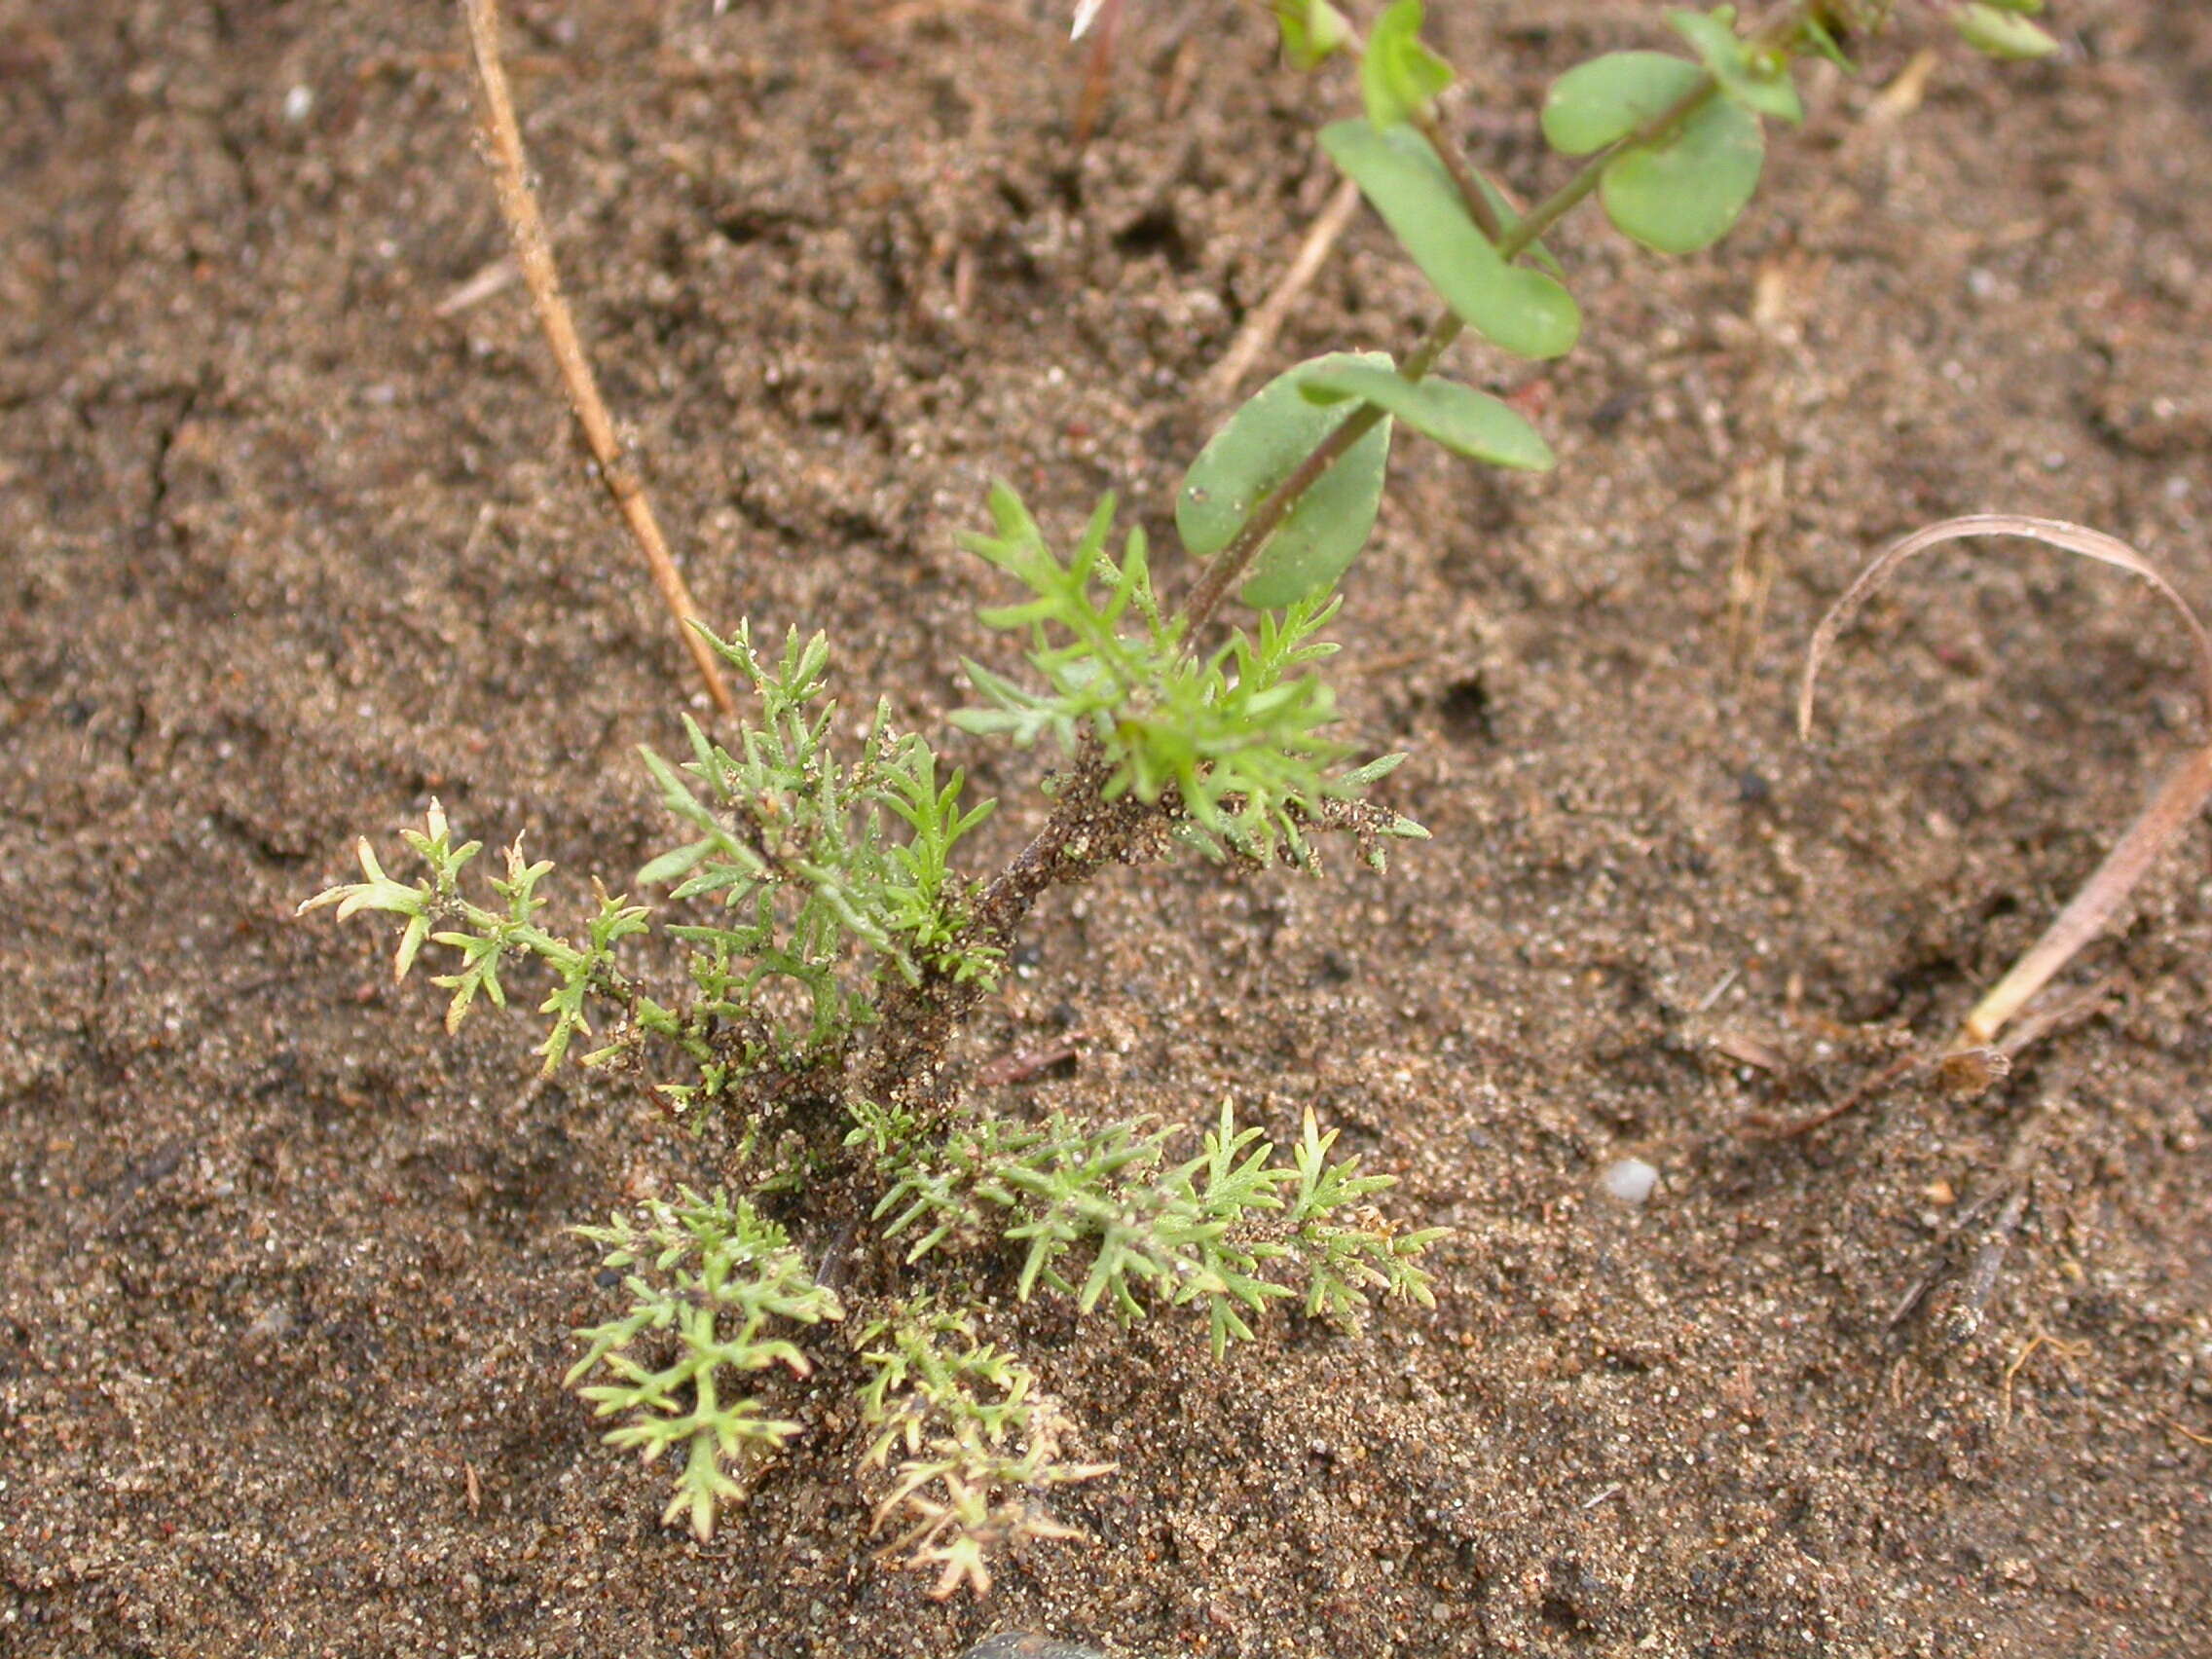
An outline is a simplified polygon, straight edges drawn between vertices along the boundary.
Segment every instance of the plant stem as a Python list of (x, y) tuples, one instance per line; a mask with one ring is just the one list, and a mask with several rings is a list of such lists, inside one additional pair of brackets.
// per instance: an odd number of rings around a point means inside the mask
[(1496, 245), (1503, 240), (1504, 228), (1460, 147), (1448, 139), (1432, 107), (1419, 110), (1412, 118), (1412, 125), (1427, 143), (1452, 178), (1469, 216), (1488, 240)]
[[(1109, 864), (1137, 862), (1145, 827), (1158, 821), (1158, 807), (1127, 793), (1109, 801), (1100, 794), (1108, 771), (1094, 746), (1088, 745), (1064, 779), (1058, 805), (1036, 836), (977, 894), (960, 942), (1009, 949), (1036, 902), (1053, 887), (1081, 883)], [(957, 981), (935, 965), (924, 968), (919, 985), (895, 984), (885, 997), (873, 1043), (848, 1087), (855, 1097), (930, 1109), (945, 1092), (939, 1060), (951, 1037), (985, 992), (982, 980)]]

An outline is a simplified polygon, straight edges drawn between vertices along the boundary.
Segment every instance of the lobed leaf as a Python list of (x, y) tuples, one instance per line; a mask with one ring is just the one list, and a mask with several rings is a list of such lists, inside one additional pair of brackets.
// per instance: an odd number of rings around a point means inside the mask
[(985, 1204), (1012, 1212), (995, 1230), (1001, 1241), (1025, 1247), (1015, 1296), (1027, 1302), (1040, 1285), (1071, 1299), (1084, 1313), (1104, 1307), (1124, 1322), (1144, 1316), (1148, 1299), (1173, 1308), (1203, 1307), (1214, 1354), (1253, 1334), (1245, 1315), (1300, 1294), (1279, 1272), (1307, 1271), (1309, 1309), (1353, 1328), (1371, 1287), (1422, 1301), (1428, 1282), (1416, 1261), (1440, 1231), (1400, 1235), (1363, 1200), (1392, 1184), (1388, 1178), (1359, 1175), (1356, 1159), (1329, 1161), (1336, 1134), (1320, 1135), (1309, 1112), (1303, 1138), (1286, 1166), (1259, 1128), (1238, 1126), (1227, 1102), (1198, 1156), (1163, 1173), (1158, 1167), (1167, 1133), (1142, 1118), (1092, 1127), (1056, 1117), (1041, 1128), (985, 1120), (934, 1153), (917, 1147), (875, 1213), (891, 1238), (927, 1220), (936, 1226), (906, 1256), (910, 1262), (958, 1233), (983, 1225)]
[[(648, 1201), (636, 1221), (617, 1212), (607, 1227), (571, 1230), (604, 1249), (607, 1269), (643, 1268), (623, 1280), (632, 1305), (622, 1317), (576, 1333), (587, 1348), (563, 1381), (574, 1388), (597, 1369), (618, 1380), (577, 1388), (599, 1417), (626, 1414), (630, 1419), (606, 1434), (609, 1444), (641, 1450), (648, 1463), (678, 1445), (686, 1449), (685, 1464), (662, 1518), (665, 1526), (686, 1520), (701, 1542), (711, 1537), (718, 1508), (743, 1498), (746, 1475), (800, 1430), (797, 1422), (766, 1416), (756, 1398), (723, 1399), (722, 1372), (757, 1373), (779, 1365), (803, 1378), (812, 1364), (791, 1341), (765, 1333), (771, 1318), (808, 1325), (844, 1317), (835, 1294), (818, 1284), (781, 1228), (760, 1216), (749, 1200), (681, 1189), (679, 1202)], [(642, 1334), (671, 1332), (678, 1338), (674, 1359), (656, 1372), (630, 1346)]]

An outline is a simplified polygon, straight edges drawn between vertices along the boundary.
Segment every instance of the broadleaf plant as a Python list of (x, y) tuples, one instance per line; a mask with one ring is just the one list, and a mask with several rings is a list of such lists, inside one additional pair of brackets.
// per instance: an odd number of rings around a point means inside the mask
[[(1192, 557), (1208, 558), (1230, 545), (1256, 504), (1343, 422), (1348, 410), (1329, 411), (1302, 395), (1313, 376), (1369, 366), (1388, 374), (1391, 364), (1385, 353), (1333, 353), (1279, 376), (1244, 404), (1203, 449), (1187, 472), (1176, 505), (1177, 531)], [(1330, 589), (1367, 542), (1381, 505), (1390, 438), (1390, 422), (1382, 421), (1303, 497), (1262, 554), (1240, 595), (1254, 608), (1279, 608)]]
[[(1600, 192), (1606, 213), (1622, 233), (1659, 252), (1687, 253), (1711, 244), (1730, 228), (1754, 192), (1764, 160), (1764, 140), (1756, 113), (1730, 98), (1711, 96), (1714, 75), (1686, 59), (1648, 51), (1608, 54), (1568, 72), (1553, 85), (1542, 113), (1545, 139), (1563, 154), (1576, 157), (1619, 145), (1602, 170)], [(1685, 112), (1671, 133), (1654, 143), (1624, 143), (1637, 129), (1702, 95), (1705, 100)]]
[[(1023, 667), (967, 665), (979, 704), (952, 718), (970, 735), (1058, 751), (1048, 815), (1016, 856), (988, 876), (962, 868), (968, 838), (993, 807), (965, 801), (963, 773), (878, 705), (856, 738), (830, 695), (828, 640), (794, 630), (775, 653), (756, 649), (748, 625), (710, 645), (753, 689), (755, 715), (725, 740), (685, 719), (686, 759), (643, 758), (675, 835), (634, 877), (651, 903), (600, 889), (567, 932), (546, 924), (548, 865), (511, 846), (484, 903), (467, 886), (480, 842), (461, 842), (437, 802), (402, 839), (422, 869), (402, 880), (362, 841), (362, 877), (304, 904), (398, 917), (397, 976), (442, 949), (451, 1028), (535, 965), (550, 982), (539, 1059), (639, 1074), (681, 1124), (722, 1133), (723, 1190), (655, 1200), (581, 1234), (623, 1277), (626, 1310), (590, 1329), (570, 1379), (614, 1426), (610, 1441), (683, 1462), (666, 1512), (703, 1536), (799, 1429), (795, 1387), (811, 1372), (859, 1373), (855, 1460), (895, 1554), (936, 1574), (935, 1594), (989, 1587), (991, 1551), (1016, 1539), (1073, 1536), (1047, 1494), (1106, 1472), (1067, 1452), (1083, 1429), (1047, 1399), (1033, 1368), (984, 1333), (990, 1308), (1055, 1297), (1079, 1315), (1189, 1311), (1217, 1360), (1265, 1333), (1279, 1307), (1355, 1333), (1378, 1296), (1427, 1306), (1435, 1228), (1402, 1228), (1375, 1204), (1387, 1189), (1305, 1111), (1287, 1159), (1225, 1101), (1204, 1130), (1130, 1116), (1023, 1118), (993, 1109), (950, 1060), (952, 1038), (994, 985), (1029, 913), (1049, 891), (1184, 849), (1242, 866), (1315, 867), (1333, 835), (1380, 870), (1389, 842), (1426, 833), (1371, 795), (1403, 756), (1358, 760), (1339, 733), (1324, 634), (1378, 516), (1395, 426), (1488, 465), (1544, 471), (1555, 459), (1540, 431), (1503, 400), (1433, 373), (1464, 329), (1526, 359), (1569, 351), (1583, 318), (1539, 238), (1593, 193), (1621, 231), (1651, 249), (1688, 252), (1725, 235), (1758, 181), (1765, 119), (1801, 120), (1789, 61), (1881, 21), (1884, 0), (1795, 0), (1746, 29), (1730, 8), (1667, 15), (1694, 55), (1613, 53), (1562, 75), (1542, 110), (1544, 136), (1580, 166), (1524, 212), (1468, 163), (1446, 129), (1452, 70), (1422, 39), (1419, 0), (1389, 5), (1366, 41), (1328, 0), (1274, 0), (1285, 54), (1302, 68), (1355, 54), (1362, 115), (1323, 127), (1319, 146), (1356, 184), (1443, 303), (1428, 330), (1398, 351), (1333, 351), (1280, 373), (1233, 415), (1193, 463), (1173, 506), (1186, 556), (1203, 564), (1180, 601), (1161, 598), (1142, 525), (1120, 535), (1108, 495), (1064, 556), (1011, 488), (997, 487), (971, 549), (1017, 591), (979, 619), (1019, 641)], [(1958, 6), (1961, 32), (2000, 56), (2040, 51), (2034, 0)], [(1255, 614), (1229, 626), (1217, 614), (1236, 593)], [(821, 1340), (842, 1320), (852, 1352)]]
[(1716, 83), (1722, 97), (1753, 113), (1774, 117), (1792, 126), (1801, 126), (1805, 112), (1790, 76), (1788, 56), (1779, 53), (1754, 54), (1733, 30), (1733, 8), (1723, 6), (1711, 14), (1678, 9), (1668, 13), (1667, 22), (1690, 45)]
[(1331, 124), (1320, 135), (1324, 151), (1356, 182), (1407, 252), (1460, 320), (1508, 352), (1538, 359), (1562, 356), (1574, 346), (1581, 327), (1580, 309), (1562, 283), (1543, 273), (1513, 267), (1472, 219), (1450, 174), (1419, 135), (1404, 125), (1379, 129), (1368, 120)]
[(1382, 367), (1365, 363), (1312, 367), (1298, 372), (1298, 387), (1307, 400), (1329, 406), (1349, 399), (1372, 403), (1416, 431), (1458, 455), (1506, 468), (1544, 471), (1556, 464), (1555, 455), (1531, 424), (1500, 399), (1432, 376), (1417, 383), (1404, 379), (1384, 360)]

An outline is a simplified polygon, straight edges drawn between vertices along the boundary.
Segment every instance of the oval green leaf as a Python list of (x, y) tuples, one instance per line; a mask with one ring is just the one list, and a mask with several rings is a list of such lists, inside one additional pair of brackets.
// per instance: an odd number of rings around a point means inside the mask
[[(1738, 103), (1716, 95), (1694, 111), (1666, 142), (1625, 150), (1606, 165), (1600, 186), (1606, 213), (1623, 233), (1656, 251), (1678, 254), (1696, 251), (1723, 236), (1750, 200), (1763, 166), (1764, 142), (1758, 117)], [(1699, 65), (1668, 55), (1637, 52), (1605, 55), (1566, 73), (1552, 87), (1541, 118), (1546, 139), (1567, 155), (1588, 154), (1627, 136), (1713, 81)]]
[(1540, 117), (1545, 139), (1563, 155), (1577, 156), (1592, 153), (1626, 136), (1698, 89), (1707, 77), (1698, 64), (1669, 55), (1649, 52), (1626, 52), (1604, 55), (1567, 71), (1552, 85)]
[[(1241, 407), (1205, 446), (1188, 471), (1175, 507), (1178, 532), (1191, 554), (1208, 560), (1228, 545), (1259, 503), (1344, 422), (1351, 411), (1319, 406), (1301, 395), (1301, 380), (1311, 373), (1362, 366), (1390, 373), (1390, 358), (1384, 353), (1333, 353), (1299, 365), (1271, 382)], [(1391, 425), (1386, 418), (1361, 439), (1307, 491), (1257, 558), (1241, 594), (1247, 604), (1264, 608), (1284, 606), (1331, 587), (1348, 568), (1372, 533), (1382, 490)]]
[(1364, 120), (1332, 123), (1319, 136), (1325, 152), (1352, 178), (1442, 298), (1462, 320), (1503, 350), (1533, 358), (1555, 357), (1570, 350), (1580, 331), (1580, 309), (1561, 284), (1543, 273), (1508, 265), (1472, 222), (1448, 173), (1417, 133), (1402, 126), (1380, 131)]
[(1759, 118), (1735, 102), (1716, 97), (1689, 117), (1667, 143), (1628, 149), (1607, 164), (1601, 182), (1601, 200), (1609, 218), (1625, 235), (1658, 252), (1683, 255), (1706, 247), (1726, 234), (1753, 194), (1763, 166), (1764, 140)]
[(1499, 466), (1538, 471), (1551, 469), (1557, 458), (1530, 423), (1501, 400), (1459, 384), (1432, 378), (1411, 383), (1394, 370), (1359, 364), (1309, 370), (1302, 376), (1303, 394), (1313, 403), (1333, 403), (1353, 398), (1378, 406), (1409, 426), (1456, 453)]

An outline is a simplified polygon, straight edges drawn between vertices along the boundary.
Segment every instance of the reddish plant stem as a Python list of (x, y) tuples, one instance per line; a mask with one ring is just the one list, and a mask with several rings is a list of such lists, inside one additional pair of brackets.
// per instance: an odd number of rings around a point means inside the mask
[(677, 623), (679, 636), (718, 712), (732, 718), (737, 708), (719, 660), (699, 631), (696, 605), (666, 542), (641, 479), (625, 455), (562, 290), (550, 241), (533, 186), (512, 99), (499, 55), (497, 0), (462, 0), (484, 106), (490, 159), (498, 197), (533, 304), (567, 390), (574, 418), (597, 465), (600, 478), (645, 560), (654, 585)]
[[(1094, 749), (1081, 756), (1062, 784), (1060, 802), (1044, 827), (976, 898), (962, 943), (1010, 950), (1020, 926), (1043, 894), (1055, 887), (1082, 883), (1109, 864), (1139, 862), (1145, 830), (1160, 823), (1160, 807), (1126, 794), (1110, 801), (1101, 797), (1108, 771)], [(978, 978), (960, 981), (931, 966), (916, 985), (898, 985), (885, 998), (875, 1042), (852, 1080), (852, 1091), (862, 1098), (930, 1107), (941, 1103), (944, 1091), (939, 1064), (948, 1041), (988, 988)]]

